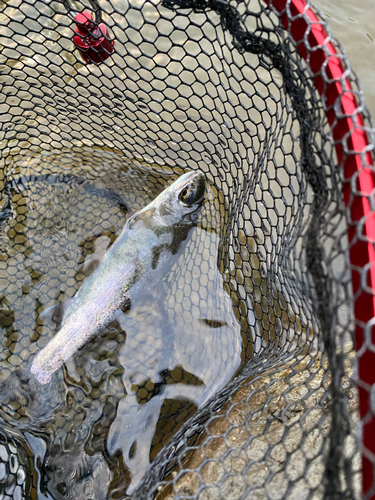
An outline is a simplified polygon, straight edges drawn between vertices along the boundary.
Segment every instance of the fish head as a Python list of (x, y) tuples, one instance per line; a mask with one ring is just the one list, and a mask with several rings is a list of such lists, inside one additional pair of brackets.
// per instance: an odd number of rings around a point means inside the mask
[(146, 207), (132, 216), (128, 221), (126, 227), (129, 229), (135, 229), (138, 225), (150, 227), (184, 225), (191, 225), (196, 221), (196, 217), (204, 200), (206, 191), (206, 180), (203, 172), (187, 172), (181, 176), (165, 189)]
[(168, 224), (175, 222), (176, 223), (182, 219), (187, 215), (197, 211), (201, 206), (205, 196), (206, 190), (206, 183), (205, 176), (200, 172), (187, 172), (181, 176), (162, 192), (155, 200), (159, 218), (165, 217), (168, 221)]

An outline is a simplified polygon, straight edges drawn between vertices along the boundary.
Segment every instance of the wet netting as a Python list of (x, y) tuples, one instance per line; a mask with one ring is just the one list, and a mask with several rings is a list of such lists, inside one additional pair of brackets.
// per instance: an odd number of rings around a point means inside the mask
[[(0, 191), (0, 499), (269, 499), (375, 499), (374, 341), (374, 202), (373, 139), (371, 125), (358, 82), (336, 40), (308, 0), (102, 0), (94, 1), (0, 0)], [(145, 286), (143, 297), (74, 354), (43, 386), (29, 369), (36, 354), (56, 335), (58, 320), (48, 308), (71, 299), (121, 231), (128, 217), (151, 202), (173, 180), (190, 170), (206, 174), (206, 198), (193, 227), (176, 237), (169, 268), (157, 286)]]

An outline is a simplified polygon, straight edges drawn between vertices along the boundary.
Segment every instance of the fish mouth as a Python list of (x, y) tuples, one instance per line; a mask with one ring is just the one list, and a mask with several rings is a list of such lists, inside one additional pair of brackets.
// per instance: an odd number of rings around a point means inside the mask
[(201, 171), (197, 170), (195, 171), (190, 171), (183, 174), (180, 178), (181, 183), (190, 182), (195, 178), (205, 178), (204, 174)]
[(198, 171), (190, 171), (192, 172), (187, 172), (185, 175), (187, 176), (185, 180), (188, 182), (193, 180), (195, 177), (200, 178), (200, 177), (204, 178), (204, 174), (202, 172)]

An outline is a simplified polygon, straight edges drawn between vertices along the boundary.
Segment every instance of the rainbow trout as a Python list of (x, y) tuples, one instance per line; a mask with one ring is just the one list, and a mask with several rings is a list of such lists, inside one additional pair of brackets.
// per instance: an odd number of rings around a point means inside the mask
[(52, 374), (80, 348), (115, 319), (120, 310), (124, 311), (130, 308), (131, 302), (160, 281), (173, 264), (182, 241), (186, 240), (189, 229), (196, 224), (205, 195), (206, 185), (204, 174), (197, 172), (190, 172), (184, 174), (168, 187), (147, 206), (129, 218), (121, 234), (105, 255), (102, 262), (93, 274), (87, 279), (71, 301), (67, 303), (62, 319), (61, 327), (56, 335), (35, 357), (30, 370), (41, 384), (48, 383)]

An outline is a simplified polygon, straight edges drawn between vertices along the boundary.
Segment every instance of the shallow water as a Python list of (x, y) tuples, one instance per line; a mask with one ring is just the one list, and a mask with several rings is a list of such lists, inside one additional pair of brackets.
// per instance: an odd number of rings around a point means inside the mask
[[(114, 153), (108, 153), (106, 169), (95, 168), (95, 154), (89, 168), (84, 159), (89, 151), (64, 151), (52, 156), (37, 154), (21, 158), (12, 165), (7, 186), (10, 201), (3, 214), (1, 266), (1, 342), (3, 346), (0, 359), (1, 386), (0, 397), (0, 415), (9, 429), (15, 429), (35, 457), (43, 454), (44, 470), (37, 469), (39, 495), (47, 491), (55, 498), (104, 498), (107, 491), (124, 493), (133, 491), (144, 477), (150, 461), (185, 420), (233, 377), (244, 360), (240, 324), (235, 317), (232, 302), (223, 287), (223, 279), (217, 265), (220, 245), (220, 219), (217, 202), (210, 190), (211, 200), (203, 207), (199, 225), (191, 229), (175, 258), (175, 263), (156, 290), (151, 288), (97, 338), (87, 344), (53, 375), (50, 383), (43, 387), (30, 374), (30, 364), (34, 356), (56, 333), (56, 325), (51, 318), (39, 316), (47, 307), (66, 301), (74, 295), (90, 272), (90, 266), (84, 266), (92, 257), (103, 253), (119, 234), (129, 213), (151, 202), (171, 177), (158, 167), (138, 165)], [(64, 173), (64, 164), (74, 164), (74, 174)]]
[(356, 72), (359, 78), (362, 89), (364, 93), (365, 101), (373, 118), (375, 117), (375, 31), (374, 23), (375, 19), (375, 0), (357, 0), (354, 2), (350, 0), (332, 0), (328, 2), (323, 0), (312, 0), (313, 5), (320, 9), (326, 17), (331, 30), (343, 47), (345, 51), (352, 69)]

